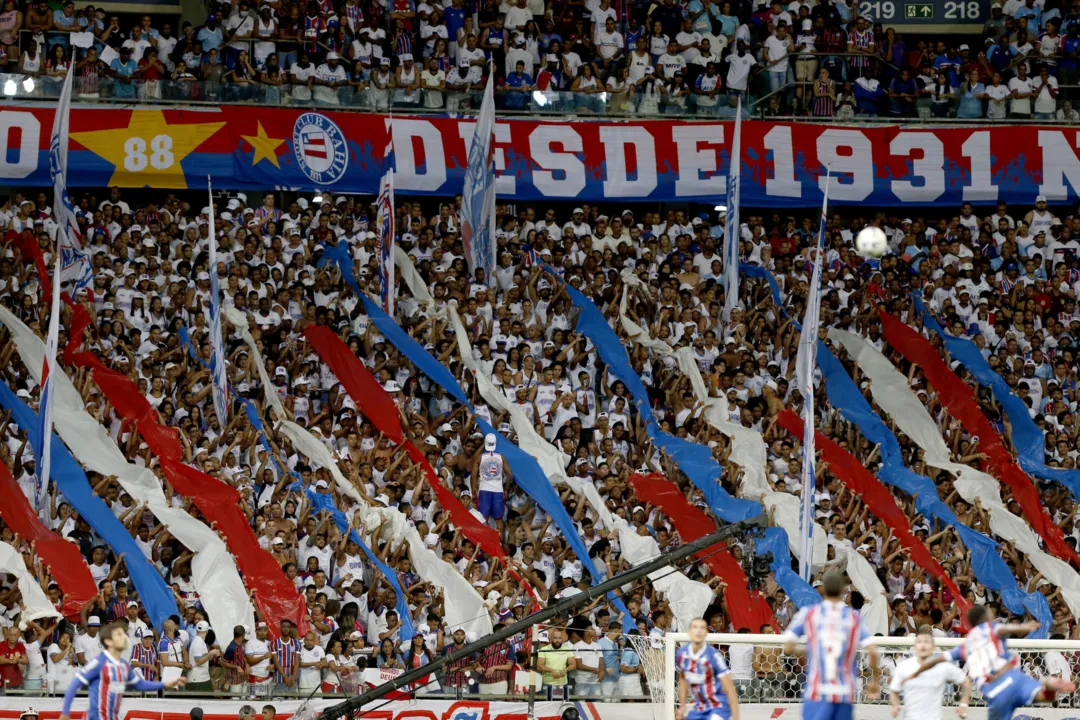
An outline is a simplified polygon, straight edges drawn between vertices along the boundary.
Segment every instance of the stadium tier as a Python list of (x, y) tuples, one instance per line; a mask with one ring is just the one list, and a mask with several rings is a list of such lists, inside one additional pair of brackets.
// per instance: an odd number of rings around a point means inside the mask
[(511, 720), (853, 720), (940, 720), (944, 711), (977, 720), (1008, 720), (1018, 707), (1044, 720), (1073, 718), (1080, 646), (1080, 482), (1077, 411), (1080, 340), (1080, 159), (1076, 109), (1080, 0), (948, 1), (548, 0), (108, 2), (101, 6), (0, 1), (0, 718), (109, 720), (229, 718)]

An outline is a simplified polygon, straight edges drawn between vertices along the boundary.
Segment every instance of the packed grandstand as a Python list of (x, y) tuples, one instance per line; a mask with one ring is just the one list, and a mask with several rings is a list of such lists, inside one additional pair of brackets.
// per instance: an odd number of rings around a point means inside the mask
[[(962, 636), (966, 608), (984, 602), (1000, 617), (1039, 620), (1037, 637), (1080, 640), (1080, 472), (1077, 468), (1080, 245), (1075, 130), (1080, 4), (1045, 0), (926, 4), (680, 0), (577, 0), (208, 2), (197, 18), (130, 8), (2, 0), (0, 69), (9, 107), (1, 112), (0, 401), (0, 678), (5, 693), (60, 694), (101, 650), (101, 625), (124, 624), (131, 663), (150, 679), (188, 678), (185, 693), (254, 699), (347, 693), (418, 667), (724, 525), (765, 513), (770, 528), (646, 578), (412, 683), (410, 692), (523, 696), (522, 671), (536, 671), (543, 697), (648, 698), (657, 692), (647, 656), (701, 615), (712, 632), (775, 633), (814, 598), (826, 570), (845, 572), (848, 599), (878, 636)], [(42, 366), (59, 232), (46, 157), (55, 97), (74, 64), (69, 189), (93, 280), (61, 307), (49, 478), (39, 476)], [(477, 111), (490, 73), (500, 111), (494, 277), (470, 271), (463, 242), (462, 189), (472, 123), (452, 114)], [(818, 452), (810, 580), (797, 573), (803, 430), (795, 363), (820, 221), (823, 225), (821, 327), (814, 387)], [(794, 699), (804, 671), (774, 648), (743, 646), (727, 655), (744, 698)], [(732, 116), (745, 110), (741, 209), (729, 203), (726, 171), (735, 123), (588, 123), (606, 115)], [(389, 279), (375, 195), (389, 132), (397, 148), (394, 259)], [(799, 116), (838, 120), (868, 118), (1013, 120), (914, 130), (779, 124)], [(964, 34), (892, 26), (909, 7), (949, 24), (947, 5), (962, 8)], [(225, 347), (213, 346), (210, 235), (215, 236)], [(880, 260), (855, 253), (854, 235), (871, 224), (885, 230), (890, 248)], [(229, 393), (224, 415), (216, 408), (212, 367), (220, 352)], [(739, 242), (735, 290), (722, 255), (727, 228)], [(1077, 657), (1043, 658), (1043, 671), (1072, 676)], [(513, 116), (537, 112), (581, 115), (549, 125)]]

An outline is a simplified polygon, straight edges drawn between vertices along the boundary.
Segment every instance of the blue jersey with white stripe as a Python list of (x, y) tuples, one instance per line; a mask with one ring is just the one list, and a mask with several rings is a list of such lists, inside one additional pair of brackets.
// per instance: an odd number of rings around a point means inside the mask
[(994, 676), (1003, 670), (1017, 666), (1019, 658), (1008, 650), (1005, 639), (998, 636), (999, 622), (988, 621), (971, 629), (960, 645), (952, 649), (948, 655), (950, 659), (962, 665), (976, 686), (980, 688)]
[(102, 652), (79, 672), (69, 687), (64, 699), (63, 714), (70, 715), (71, 705), (77, 691), (85, 685), (88, 689), (89, 706), (85, 720), (118, 720), (120, 716), (119, 707), (125, 691), (128, 686), (140, 691), (150, 691), (162, 689), (163, 683), (145, 680), (137, 669), (133, 668), (127, 660), (114, 658), (107, 652)]
[(706, 644), (696, 653), (688, 643), (678, 648), (675, 659), (676, 667), (682, 674), (682, 679), (688, 683), (691, 697), (695, 710), (701, 711), (717, 709), (726, 709), (728, 705), (727, 697), (721, 685), (721, 678), (729, 672), (728, 665), (718, 650)]
[(804, 687), (804, 700), (834, 703), (853, 703), (857, 689), (856, 661), (859, 648), (869, 642), (871, 635), (862, 623), (858, 612), (840, 601), (824, 600), (820, 603), (800, 609), (785, 632), (786, 637), (806, 642), (807, 681)]

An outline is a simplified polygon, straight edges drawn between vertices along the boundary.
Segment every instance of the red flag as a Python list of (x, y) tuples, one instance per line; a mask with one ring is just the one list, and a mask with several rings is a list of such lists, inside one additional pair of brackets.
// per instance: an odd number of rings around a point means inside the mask
[[(747, 585), (747, 577), (743, 569), (727, 549), (714, 553), (714, 548), (709, 548), (696, 553), (726, 585), (724, 592), (732, 623), (736, 630), (748, 628), (754, 633), (759, 632), (762, 625), (770, 625), (775, 629), (779, 629), (775, 618), (764, 597), (758, 592), (751, 592)], [(696, 540), (716, 530), (717, 526), (704, 512), (690, 503), (674, 483), (667, 481), (661, 473), (631, 475), (629, 480), (637, 497), (661, 508), (675, 526), (684, 542)]]

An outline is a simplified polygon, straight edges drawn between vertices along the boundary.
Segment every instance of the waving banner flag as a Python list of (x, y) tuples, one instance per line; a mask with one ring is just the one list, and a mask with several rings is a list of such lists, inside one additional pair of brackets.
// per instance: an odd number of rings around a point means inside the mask
[(1044, 434), (1029, 413), (1027, 404), (1012, 391), (1005, 379), (992, 369), (980, 350), (971, 340), (948, 334), (926, 307), (922, 299), (915, 296), (915, 306), (922, 316), (924, 324), (940, 337), (952, 359), (960, 361), (963, 367), (969, 371), (980, 385), (991, 390), (995, 399), (1005, 412), (1009, 420), (1011, 428), (1010, 438), (1016, 451), (1020, 466), (1026, 472), (1039, 478), (1060, 483), (1069, 489), (1075, 499), (1080, 500), (1080, 471), (1049, 467), (1045, 463), (1045, 439)]
[(466, 537), (482, 548), (486, 554), (496, 557), (506, 557), (498, 532), (477, 519), (452, 492), (446, 488), (422, 452), (404, 435), (397, 407), (391, 397), (338, 336), (329, 327), (312, 325), (305, 329), (304, 334), (308, 341), (338, 379), (359, 410), (373, 423), (378, 431), (395, 443), (403, 446), (413, 462), (420, 465), (441, 506), (449, 512), (452, 521)]
[(27, 568), (22, 555), (11, 545), (6, 542), (0, 542), (0, 572), (16, 577), (16, 586), (20, 593), (20, 618), (23, 623), (48, 617), (63, 620), (60, 614), (55, 608), (36, 578)]
[[(495, 434), (497, 441), (497, 449), (506, 459), (517, 485), (547, 513), (566, 538), (595, 584), (602, 580), (572, 520), (562, 504), (557, 492), (552, 488), (537, 460), (501, 435), (486, 420), (473, 414), (481, 432)], [(336, 263), (341, 270), (343, 278), (356, 295), (362, 300), (369, 316), (383, 335), (419, 370), (472, 412), (473, 408), (460, 385), (446, 366), (432, 356), (359, 288), (345, 244), (327, 245), (323, 261)], [(613, 598), (613, 604), (623, 613), (624, 623), (632, 623), (624, 604), (619, 598)]]
[(78, 618), (80, 610), (97, 595), (98, 589), (85, 558), (77, 545), (67, 541), (46, 527), (33, 509), (5, 463), (0, 462), (0, 494), (4, 499), (0, 504), (0, 516), (9, 527), (22, 538), (35, 544), (36, 551), (45, 565), (47, 572), (57, 581), (63, 594), (62, 614), (67, 618)]
[[(742, 567), (726, 548), (714, 554), (715, 546), (698, 552), (696, 556), (704, 562), (716, 577), (720, 577), (726, 583), (725, 596), (735, 631), (745, 628), (756, 634), (762, 626), (767, 624), (778, 630), (777, 622), (764, 596), (758, 591), (750, 591), (746, 574)], [(631, 474), (629, 481), (637, 497), (661, 508), (675, 526), (684, 542), (690, 542), (715, 531), (717, 526), (704, 512), (690, 503), (675, 484), (666, 480), (662, 474)]]
[(395, 282), (395, 245), (394, 186), (394, 165), (393, 136), (391, 132), (384, 157), (384, 169), (376, 205), (377, 209), (376, 222), (378, 235), (377, 248), (381, 261), (379, 265), (381, 298), (384, 310), (390, 315), (394, 316)]
[(192, 499), (204, 517), (222, 533), (252, 595), (261, 615), (270, 625), (271, 634), (277, 636), (281, 620), (290, 620), (299, 628), (306, 627), (306, 605), (302, 594), (298, 594), (272, 555), (261, 546), (241, 508), (243, 503), (235, 488), (196, 469), (168, 458), (161, 458), (161, 465), (171, 485), (181, 494)]
[(73, 302), (66, 296), (61, 297), (72, 309), (73, 313), (69, 328), (69, 340), (62, 357), (63, 364), (90, 368), (96, 370), (108, 371), (108, 368), (90, 351), (79, 351), (84, 341), (84, 332), (94, 323), (87, 309), (80, 304)]
[(477, 268), (484, 269), (486, 284), (494, 284), (495, 255), (496, 251), (495, 234), (495, 195), (494, 130), (495, 112), (493, 92), (494, 73), (489, 73), (480, 111), (469, 149), (462, 196), (461, 235), (471, 276), (474, 280)]
[[(226, 547), (211, 529), (182, 510), (171, 506), (164, 496), (161, 481), (146, 467), (130, 463), (105, 428), (86, 410), (80, 393), (60, 368), (55, 368), (56, 431), (64, 440), (77, 460), (88, 468), (105, 476), (114, 476), (124, 490), (139, 504), (148, 508), (193, 555), (191, 563), (193, 583), (212, 622), (222, 627), (253, 624), (253, 613), (246, 592)], [(33, 376), (36, 359), (44, 356), (45, 346), (33, 331), (4, 308), (0, 307), (0, 318), (10, 331), (12, 339)]]
[(395, 609), (401, 622), (399, 633), (400, 641), (409, 642), (416, 633), (410, 607), (410, 597), (402, 586), (396, 571), (384, 563), (371, 549), (355, 529), (350, 526), (349, 519), (334, 503), (334, 497), (328, 493), (320, 493), (310, 487), (305, 488), (296, 483), (293, 489), (301, 489), (311, 503), (315, 514), (326, 512), (332, 519), (340, 532), (345, 535), (359, 547), (367, 559), (395, 592)]
[[(666, 452), (695, 486), (704, 492), (706, 501), (717, 516), (728, 523), (745, 520), (764, 513), (764, 508), (760, 503), (745, 499), (732, 497), (719, 482), (723, 471), (712, 457), (710, 448), (661, 431), (653, 416), (644, 384), (631, 365), (624, 346), (594, 303), (570, 285), (563, 285), (573, 305), (579, 312), (576, 329), (590, 339), (609, 371), (625, 385), (645, 423), (646, 431), (657, 447)], [(772, 568), (778, 583), (800, 607), (820, 601), (820, 595), (790, 569), (787, 533), (780, 527), (766, 529), (766, 542), (758, 542), (754, 548), (760, 555), (770, 551), (773, 555)], [(549, 266), (541, 265), (542, 269), (558, 279), (558, 274)]]
[(67, 190), (68, 153), (71, 97), (74, 71), (73, 63), (66, 76), (54, 117), (49, 152), (49, 166), (54, 195), (53, 210), (57, 228), (56, 238), (59, 257), (57, 263), (60, 270), (53, 278), (55, 284), (74, 283), (71, 292), (73, 298), (81, 288), (91, 289), (93, 278), (90, 258), (82, 249), (77, 218)]
[[(1002, 600), (1013, 613), (1021, 614), (1026, 610), (1042, 623), (1041, 636), (1046, 638), (1053, 620), (1047, 599), (1039, 592), (1027, 593), (1020, 589), (1011, 569), (999, 555), (997, 543), (989, 537), (966, 526), (939, 497), (935, 482), (906, 468), (898, 439), (859, 392), (841, 387), (829, 388), (830, 400), (869, 441), (879, 444), (883, 463), (878, 475), (883, 481), (898, 488), (914, 498), (917, 511), (952, 528), (970, 552), (970, 561), (977, 580), (988, 588), (1001, 593)], [(833, 328), (829, 333), (830, 338), (842, 345), (859, 365), (860, 370), (871, 382), (870, 390), (875, 401), (896, 423), (897, 428), (910, 438), (924, 451), (927, 464), (967, 478), (957, 488), (986, 487), (980, 498), (988, 508), (994, 533), (1015, 543), (1026, 552), (1036, 540), (1023, 521), (1012, 516), (993, 497), (996, 493), (996, 481), (969, 467), (951, 462), (948, 448), (936, 424), (923, 403), (912, 391), (907, 378), (876, 348), (860, 336)], [(1053, 563), (1041, 563), (1045, 568)]]
[[(998, 553), (998, 544), (984, 533), (973, 530), (964, 524), (937, 495), (936, 484), (928, 477), (917, 473), (906, 466), (899, 441), (883, 420), (879, 417), (847, 373), (822, 360), (825, 355), (819, 351), (818, 360), (825, 377), (825, 388), (829, 401), (847, 421), (855, 425), (864, 437), (879, 447), (881, 462), (877, 475), (882, 482), (899, 489), (915, 499), (915, 510), (922, 515), (955, 530), (959, 539), (971, 554), (971, 567), (977, 581), (1001, 594), (1001, 599), (1011, 612), (1023, 614), (1025, 610), (1041, 622), (1051, 622), (1050, 606), (1041, 594), (1023, 592), (1008, 566)], [(862, 338), (844, 330), (830, 328), (828, 338), (844, 348), (870, 381), (870, 393), (881, 407), (895, 417), (895, 412), (905, 413), (904, 407), (922, 406), (908, 384), (905, 376), (871, 345)]]
[[(888, 490), (861, 462), (842, 447), (816, 430), (817, 442), (821, 446), (823, 460), (846, 487), (856, 493), (873, 513), (884, 522), (905, 549), (916, 564), (943, 582), (964, 612), (970, 607), (953, 581), (943, 570), (923, 543), (912, 534), (909, 521)], [(778, 424), (793, 435), (801, 436), (805, 434), (804, 421), (791, 410), (783, 410), (777, 417)], [(830, 366), (830, 372), (844, 372), (838, 360), (823, 347), (817, 356)]]
[(723, 255), (725, 276), (725, 300), (723, 310), (723, 321), (730, 324), (732, 311), (738, 306), (739, 284), (739, 252), (741, 233), (739, 218), (742, 122), (741, 95), (738, 102), (732, 146), (730, 154), (727, 187), (727, 212), (725, 219)]
[(219, 282), (215, 215), (211, 182), (209, 176), (207, 181), (209, 200), (209, 272), (211, 284), (210, 313), (210, 331), (211, 353), (210, 369), (213, 381), (213, 400), (216, 413), (220, 424), (223, 428), (228, 422), (227, 408), (228, 384), (222, 334), (222, 318), (221, 295)]
[[(50, 446), (52, 454), (51, 474), (58, 490), (79, 514), (110, 547), (117, 556), (123, 554), (126, 567), (151, 624), (160, 631), (165, 620), (178, 612), (173, 593), (156, 569), (150, 565), (132, 536), (104, 502), (94, 493), (81, 466), (62, 443), (55, 437)], [(11, 412), (13, 421), (31, 436), (31, 442), (38, 442), (33, 437), (41, 427), (36, 413), (28, 406), (4, 383), (0, 383), (0, 406)]]
[[(376, 514), (375, 524), (393, 528), (394, 543), (407, 542), (409, 556), (418, 575), (424, 580), (443, 589), (447, 601), (445, 620), (453, 627), (462, 627), (477, 634), (490, 633), (492, 626), (490, 617), (484, 609), (483, 600), (469, 582), (462, 575), (427, 548), (415, 529), (404, 524), (404, 515), (397, 509), (371, 508), (340, 470), (337, 461), (324, 444), (304, 428), (288, 420), (266, 372), (261, 353), (247, 326), (247, 318), (233, 307), (227, 310), (235, 331), (248, 347), (260, 377), (264, 377), (263, 387), (265, 400), (278, 414), (278, 430), (290, 440), (296, 451), (306, 456), (314, 467), (323, 468), (329, 472), (339, 492), (357, 504), (363, 513), (362, 519)], [(342, 533), (349, 530), (347, 518), (334, 503), (333, 497), (320, 495), (311, 499), (329, 512)], [(262, 433), (262, 422), (251, 403), (245, 401), (244, 406), (254, 426)], [(352, 532), (353, 538), (368, 558), (375, 561), (374, 555), (358, 533)], [(407, 614), (407, 597), (403, 591), (398, 591), (398, 603), (406, 602), (399, 610), (399, 616), (404, 624)], [(397, 591), (400, 586), (397, 576), (387, 576), (387, 580)]]
[(820, 322), (821, 269), (824, 262), (823, 249), (826, 226), (830, 175), (826, 174), (824, 197), (805, 314), (801, 329), (796, 359), (796, 376), (798, 388), (803, 400), (803, 458), (801, 474), (801, 496), (802, 510), (800, 526), (800, 575), (806, 582), (810, 580), (813, 536), (813, 513), (815, 505), (816, 480), (814, 471), (816, 454), (815, 449), (814, 375)]
[(1050, 552), (1057, 557), (1075, 567), (1080, 567), (1080, 556), (1065, 542), (1063, 530), (1055, 523), (1041, 502), (1038, 491), (1031, 481), (1013, 461), (1000, 436), (981, 411), (971, 389), (951, 371), (931, 344), (917, 332), (888, 313), (879, 311), (886, 340), (909, 361), (920, 366), (944, 407), (961, 422), (967, 432), (980, 438), (979, 449), (990, 459), (982, 461), (982, 466), (1007, 486), (1022, 509), (1032, 529), (1041, 536)]

